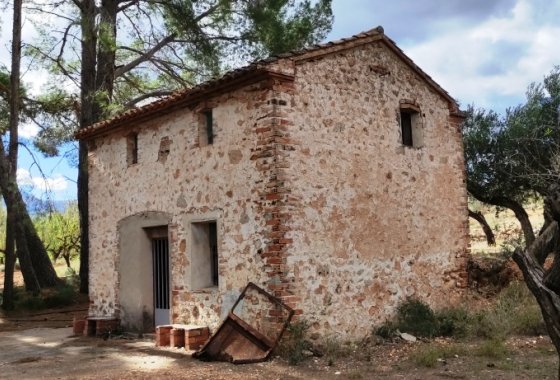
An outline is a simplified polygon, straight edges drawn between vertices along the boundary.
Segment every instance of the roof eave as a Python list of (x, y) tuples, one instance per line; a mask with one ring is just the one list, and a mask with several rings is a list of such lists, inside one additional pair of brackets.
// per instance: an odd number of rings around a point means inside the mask
[(289, 82), (294, 80), (294, 76), (283, 73), (277, 72), (264, 68), (257, 68), (252, 70), (247, 70), (232, 78), (224, 78), (209, 82), (197, 88), (170, 96), (169, 98), (176, 97), (178, 99), (169, 99), (169, 103), (165, 103), (165, 98), (159, 101), (164, 104), (151, 103), (143, 107), (120, 114), (111, 119), (102, 121), (91, 125), (75, 133), (75, 138), (79, 140), (88, 140), (97, 137), (101, 135), (105, 135), (117, 129), (149, 120), (161, 116), (178, 109), (195, 104), (208, 98), (235, 90), (243, 87), (270, 79), (280, 81)]

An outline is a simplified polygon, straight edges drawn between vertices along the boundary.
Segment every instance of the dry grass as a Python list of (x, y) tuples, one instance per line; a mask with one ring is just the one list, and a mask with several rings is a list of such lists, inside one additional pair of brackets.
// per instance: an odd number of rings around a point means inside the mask
[(440, 362), (447, 359), (454, 358), (465, 355), (468, 351), (467, 347), (461, 344), (455, 344), (441, 345), (436, 343), (432, 343), (421, 347), (412, 354), (411, 358), (416, 365), (429, 368), (435, 367)]
[[(468, 205), (474, 211), (481, 211), (492, 229), (496, 237), (496, 245), (492, 247), (487, 244), (485, 236), (479, 223), (471, 218), (469, 218), (470, 241), (471, 245), (471, 252), (475, 254), (483, 254), (490, 255), (501, 254), (505, 245), (506, 247), (514, 240), (521, 236), (521, 229), (518, 221), (510, 210), (507, 209), (499, 210), (495, 207), (481, 204), (475, 200)], [(537, 233), (543, 224), (543, 206), (542, 201), (535, 201), (525, 206), (533, 227)]]

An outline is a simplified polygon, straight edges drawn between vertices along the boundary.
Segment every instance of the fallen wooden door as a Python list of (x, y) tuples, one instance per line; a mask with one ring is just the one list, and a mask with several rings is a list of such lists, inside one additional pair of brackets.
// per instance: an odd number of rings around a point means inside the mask
[(223, 322), (216, 332), (204, 346), (192, 356), (202, 360), (215, 361), (227, 361), (237, 364), (260, 362), (266, 360), (278, 343), (284, 331), (292, 318), (294, 311), (275, 297), (271, 295), (256, 285), (250, 282), (243, 291)]

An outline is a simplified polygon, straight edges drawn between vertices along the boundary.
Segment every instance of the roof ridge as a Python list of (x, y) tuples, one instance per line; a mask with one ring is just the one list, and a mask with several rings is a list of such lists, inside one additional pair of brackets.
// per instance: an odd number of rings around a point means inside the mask
[(307, 54), (315, 53), (323, 49), (335, 47), (371, 37), (377, 37), (399, 56), (408, 65), (421, 76), (438, 92), (451, 103), (455, 104), (454, 108), (458, 108), (455, 100), (425, 72), (418, 66), (397, 46), (395, 42), (385, 35), (383, 26), (376, 27), (359, 33), (352, 36), (315, 45), (296, 50), (269, 56), (252, 62), (239, 68), (231, 70), (221, 75), (189, 88), (178, 89), (169, 95), (139, 107), (129, 109), (108, 119), (100, 121), (77, 131), (74, 137), (82, 139), (137, 119), (144, 118), (177, 105), (184, 101), (188, 101), (189, 97), (198, 99), (204, 93), (208, 94), (221, 88), (231, 89), (231, 85), (238, 85), (243, 81), (247, 82), (248, 76), (253, 76), (255, 81), (262, 75), (276, 75), (285, 79), (293, 76), (279, 72), (270, 69), (272, 64), (282, 59), (292, 59), (297, 61), (299, 56), (304, 60)]
[(350, 37), (344, 37), (337, 40), (328, 41), (320, 44), (317, 44), (297, 50), (293, 50), (286, 52), (273, 55), (267, 57), (253, 62), (254, 63), (265, 63), (267, 64), (275, 61), (281, 58), (289, 58), (294, 57), (322, 49), (343, 44), (346, 43), (355, 41), (355, 40), (378, 35), (384, 35), (384, 29), (381, 25), (376, 27), (356, 34)]

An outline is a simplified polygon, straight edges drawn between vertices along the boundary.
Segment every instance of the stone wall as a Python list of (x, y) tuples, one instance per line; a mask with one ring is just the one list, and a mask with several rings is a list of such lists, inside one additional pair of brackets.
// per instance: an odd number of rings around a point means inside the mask
[[(459, 287), (464, 285), (464, 254), (467, 248), (467, 210), (462, 141), (457, 118), (451, 118), (448, 102), (381, 43), (366, 45), (310, 60), (297, 62), (295, 88), (292, 104), (290, 139), (296, 149), (291, 153), (289, 169), (291, 196), (300, 205), (291, 211), (288, 226), (291, 245), (286, 255), (287, 277), (291, 286), (288, 294), (311, 324), (314, 337), (332, 333), (345, 338), (359, 338), (369, 333), (372, 327), (393, 314), (398, 303), (409, 296), (421, 297), (436, 308), (453, 301)], [(399, 122), (399, 103), (404, 100), (420, 106), (423, 124), (423, 148), (403, 147)]]
[[(169, 225), (172, 289), (172, 322), (217, 327), (249, 280), (278, 296), (311, 324), (314, 337), (334, 334), (346, 338), (360, 338), (393, 313), (398, 302), (409, 296), (417, 296), (437, 307), (452, 299), (463, 282), (464, 254), (467, 247), (467, 205), (460, 120), (451, 116), (448, 102), (380, 41), (322, 56), (287, 58), (276, 61), (270, 68), (295, 77), (293, 82), (273, 78), (223, 95), (127, 129), (94, 139), (90, 156), (90, 298), (90, 316), (126, 319), (119, 296), (121, 275), (128, 267), (119, 259), (120, 223), (133, 215), (170, 215)], [(220, 282), (218, 288), (192, 289), (190, 280), (197, 269), (190, 266), (191, 223), (217, 219)], [(421, 109), (423, 147), (403, 147), (400, 134), (399, 104), (405, 101)], [(214, 109), (214, 144), (203, 147), (198, 144), (202, 110)], [(133, 130), (138, 132), (138, 164), (127, 165), (127, 137)]]
[[(266, 232), (270, 229), (262, 212), (262, 198), (267, 187), (262, 171), (251, 157), (259, 144), (256, 133), (260, 120), (266, 119), (266, 105), (273, 93), (269, 84), (257, 84), (213, 99), (192, 109), (184, 109), (142, 124), (139, 129), (131, 128), (94, 139), (89, 157), (90, 185), (90, 256), (90, 315), (96, 317), (118, 317), (121, 313), (119, 295), (119, 222), (133, 215), (142, 215), (152, 211), (172, 215), (169, 225), (172, 290), (172, 322), (209, 325), (215, 327), (233, 304), (243, 287), (250, 281), (262, 285), (267, 283), (265, 263), (260, 255), (266, 248)], [(197, 270), (189, 265), (190, 223), (209, 219), (218, 219), (219, 288), (191, 289), (189, 277)], [(214, 128), (214, 144), (200, 147), (198, 143), (198, 127), (201, 119), (199, 111), (213, 106)], [(127, 165), (127, 137), (132, 131), (138, 131), (138, 164)], [(169, 153), (161, 154), (162, 141)], [(126, 271), (126, 264), (121, 263), (122, 271)]]

